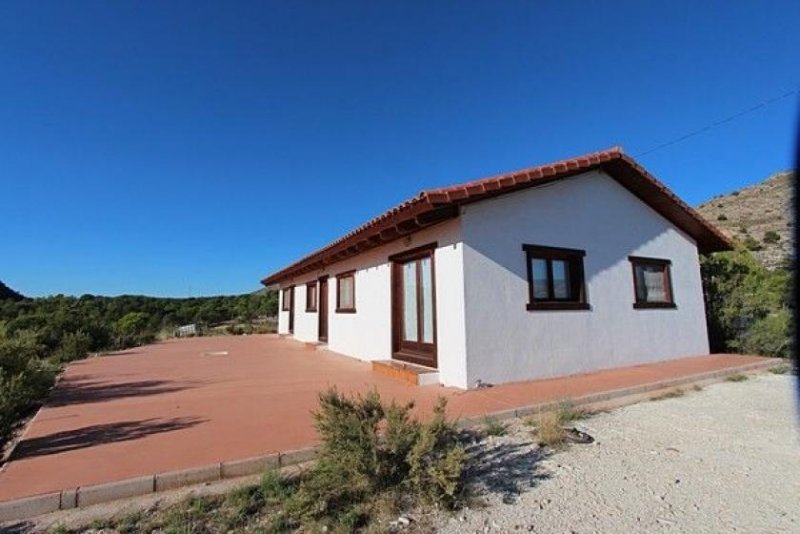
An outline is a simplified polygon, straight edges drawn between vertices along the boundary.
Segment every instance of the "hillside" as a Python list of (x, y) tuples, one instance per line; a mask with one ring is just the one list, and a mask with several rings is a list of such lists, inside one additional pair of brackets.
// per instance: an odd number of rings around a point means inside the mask
[(728, 236), (747, 246), (761, 263), (770, 269), (780, 266), (793, 250), (793, 236), (791, 204), (792, 184), (795, 174), (791, 171), (783, 171), (775, 174), (759, 183), (731, 193), (715, 197), (699, 206), (698, 211), (708, 220), (714, 224)]
[(8, 300), (17, 301), (25, 299), (23, 295), (17, 292), (10, 288), (1, 281), (0, 282), (0, 300)]

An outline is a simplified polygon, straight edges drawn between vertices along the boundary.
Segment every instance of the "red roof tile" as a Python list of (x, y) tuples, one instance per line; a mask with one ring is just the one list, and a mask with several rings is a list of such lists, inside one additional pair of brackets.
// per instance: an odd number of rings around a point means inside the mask
[(270, 285), (292, 277), (316, 270), (444, 220), (458, 216), (460, 205), (543, 184), (595, 169), (600, 169), (616, 180), (644, 202), (694, 239), (702, 253), (732, 249), (732, 242), (618, 147), (609, 149), (565, 160), (446, 187), (427, 190), (380, 215), (326, 246), (262, 280), (263, 284)]

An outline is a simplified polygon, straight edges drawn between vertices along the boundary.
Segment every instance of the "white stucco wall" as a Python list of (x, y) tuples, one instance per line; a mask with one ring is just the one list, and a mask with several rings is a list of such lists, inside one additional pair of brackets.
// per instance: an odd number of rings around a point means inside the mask
[[(597, 171), (551, 184), (466, 206), (462, 211), (462, 226), (467, 344), (467, 384), (472, 388), (477, 380), (494, 383), (558, 376), (600, 369), (709, 353), (697, 248), (692, 240), (611, 178)], [(590, 311), (527, 311), (528, 291), (525, 253), (521, 249), (522, 243), (586, 250), (584, 263)], [(670, 259), (673, 289), (677, 309), (634, 309), (633, 281), (629, 255)]]
[[(438, 245), (434, 255), (439, 380), (444, 384), (463, 388), (467, 386), (465, 359), (464, 288), (460, 221), (456, 218), (415, 234), (408, 239), (401, 239), (300, 278), (282, 282), (281, 287), (295, 285), (295, 311), (294, 338), (301, 341), (316, 341), (318, 332), (317, 312), (305, 313), (305, 284), (326, 274), (330, 276), (328, 285), (329, 297), (328, 348), (332, 351), (365, 360), (391, 359), (391, 263), (387, 261), (390, 255), (433, 242)], [(356, 313), (336, 313), (336, 274), (355, 269), (355, 291)], [(288, 312), (279, 311), (278, 333), (288, 333)]]

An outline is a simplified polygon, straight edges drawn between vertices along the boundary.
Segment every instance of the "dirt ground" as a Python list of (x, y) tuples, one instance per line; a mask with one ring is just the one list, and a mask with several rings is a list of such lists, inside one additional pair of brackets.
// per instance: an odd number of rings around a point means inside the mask
[(518, 421), (505, 437), (489, 438), (480, 450), (477, 477), (484, 507), (475, 507), (453, 515), (443, 514), (433, 519), (438, 531), (446, 533), (485, 532), (593, 533), (603, 532), (800, 532), (800, 432), (793, 390), (796, 377), (765, 374), (740, 382), (721, 382), (698, 392), (690, 390), (682, 397), (640, 403), (577, 422), (576, 426), (596, 437), (592, 445), (573, 445), (565, 451), (551, 455), (531, 443), (530, 428)]

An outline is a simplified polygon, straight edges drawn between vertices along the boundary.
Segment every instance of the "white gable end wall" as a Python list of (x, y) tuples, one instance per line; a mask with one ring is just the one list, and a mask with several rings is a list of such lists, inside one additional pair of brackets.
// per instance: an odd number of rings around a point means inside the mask
[[(467, 384), (465, 360), (464, 286), (460, 219), (454, 219), (416, 233), (408, 239), (401, 239), (330, 266), (329, 268), (281, 283), (281, 287), (295, 286), (295, 306), (294, 339), (310, 342), (318, 340), (318, 312), (305, 312), (306, 283), (325, 275), (329, 275), (328, 288), (328, 348), (335, 352), (364, 360), (387, 360), (391, 358), (391, 264), (387, 257), (397, 253), (433, 242), (438, 243), (434, 255), (435, 282), (436, 328), (439, 377), (442, 384), (465, 388)], [(336, 313), (336, 274), (355, 270), (355, 313)], [(289, 312), (279, 311), (278, 333), (288, 333)]]
[[(607, 175), (595, 171), (543, 186), (468, 205), (462, 210), (461, 223), (464, 246), (464, 273), (468, 387), (473, 387), (477, 380), (496, 383), (557, 376), (709, 353), (697, 248), (693, 240)], [(522, 244), (585, 249), (584, 265), (590, 311), (527, 311), (528, 287), (525, 255)], [(628, 255), (670, 259), (675, 309), (634, 309), (632, 270)]]

